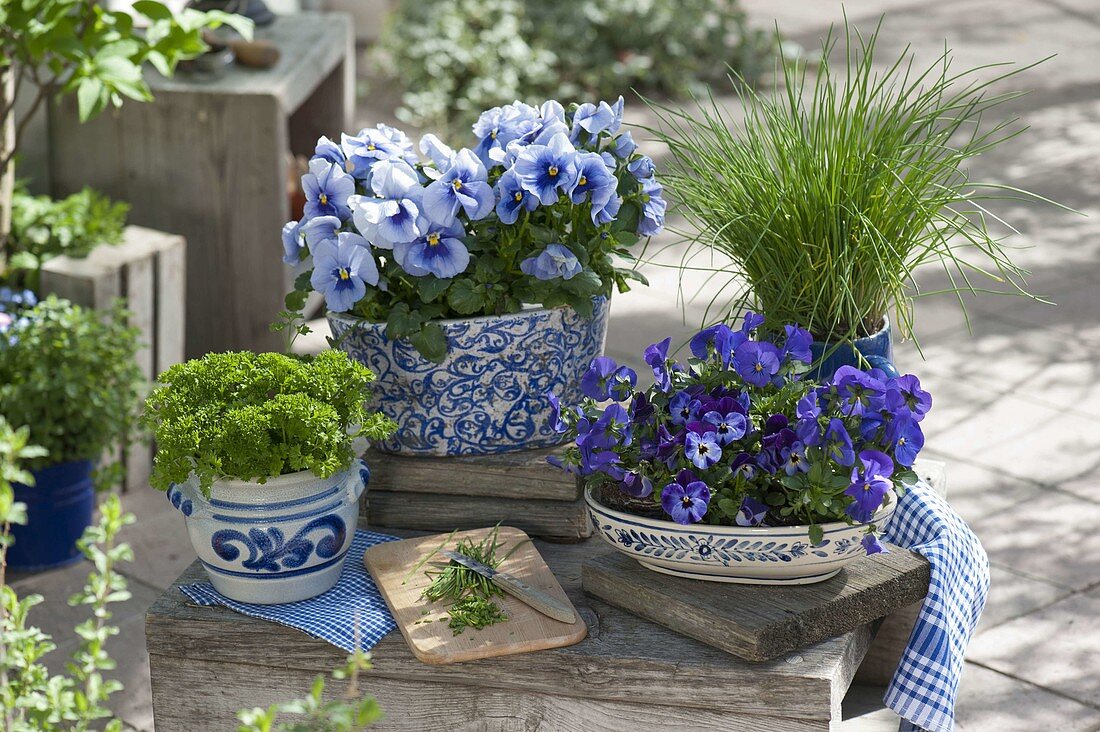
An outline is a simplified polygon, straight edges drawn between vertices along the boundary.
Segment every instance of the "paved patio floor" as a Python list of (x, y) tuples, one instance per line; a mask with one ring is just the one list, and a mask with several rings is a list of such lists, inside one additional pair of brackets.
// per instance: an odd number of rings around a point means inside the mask
[[(1057, 52), (1057, 56), (1013, 82), (1034, 92), (1014, 102), (1012, 110), (1033, 128), (1015, 143), (980, 160), (974, 175), (1028, 188), (1084, 213), (1078, 216), (1049, 206), (1013, 205), (1001, 212), (1021, 230), (1019, 260), (1032, 270), (1031, 290), (1058, 303), (1053, 307), (1018, 298), (967, 299), (971, 333), (951, 298), (927, 298), (915, 306), (923, 358), (912, 343), (898, 346), (898, 367), (918, 374), (936, 400), (929, 418), (926, 454), (948, 462), (948, 497), (982, 539), (993, 565), (993, 587), (980, 631), (971, 647), (958, 710), (961, 731), (1100, 730), (1100, 412), (1100, 5), (1094, 0), (935, 0), (928, 2), (849, 0), (846, 13), (866, 28), (888, 12), (881, 48), (892, 53), (908, 43), (927, 60), (949, 39), (960, 67), (998, 61), (1030, 62)], [(126, 495), (126, 505), (140, 520), (126, 532), (138, 560), (126, 570), (135, 597), (114, 612), (122, 634), (111, 644), (126, 691), (116, 696), (115, 709), (132, 729), (153, 730), (142, 617), (145, 608), (194, 558), (181, 522), (160, 493), (149, 490)], [(608, 350), (616, 359), (637, 364), (642, 347), (668, 334), (685, 337), (700, 324), (705, 303), (719, 285), (694, 275), (685, 282), (686, 316), (679, 306), (677, 262), (684, 249), (666, 236), (667, 250), (646, 268), (653, 286), (615, 298)], [(743, 0), (753, 22), (768, 28), (776, 19), (786, 35), (809, 47), (842, 12), (839, 1)], [(55, 661), (74, 644), (71, 628), (82, 615), (63, 602), (83, 581), (86, 566), (17, 580), (18, 593), (40, 592), (48, 599), (34, 617), (61, 645)], [(880, 707), (882, 689), (856, 686), (849, 695), (844, 730), (896, 730), (896, 717)], [(926, 290), (943, 285), (935, 271), (920, 279)], [(368, 104), (358, 115), (365, 124), (381, 118)], [(636, 109), (632, 121), (645, 121)]]

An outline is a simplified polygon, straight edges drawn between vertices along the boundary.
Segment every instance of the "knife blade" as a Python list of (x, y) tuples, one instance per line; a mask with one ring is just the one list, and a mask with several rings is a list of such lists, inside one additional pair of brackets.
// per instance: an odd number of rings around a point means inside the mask
[(444, 549), (439, 552), (452, 560), (491, 580), (497, 586), (539, 612), (557, 621), (571, 624), (576, 622), (576, 614), (571, 606), (505, 572), (502, 572), (458, 552)]

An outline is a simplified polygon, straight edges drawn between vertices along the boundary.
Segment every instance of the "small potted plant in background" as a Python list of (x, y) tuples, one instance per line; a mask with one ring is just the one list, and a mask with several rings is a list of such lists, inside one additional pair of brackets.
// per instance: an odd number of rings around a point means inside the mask
[(773, 322), (798, 323), (813, 333), (820, 375), (828, 377), (840, 364), (868, 365), (893, 372), (891, 334), (908, 338), (913, 332), (912, 299), (920, 292), (913, 273), (927, 264), (943, 269), (947, 282), (936, 291), (958, 297), (983, 291), (1026, 295), (1022, 279), (1028, 272), (1012, 263), (1004, 238), (986, 228), (993, 216), (986, 208), (990, 201), (1038, 197), (1001, 184), (972, 181), (968, 166), (978, 156), (1011, 139), (1020, 131), (1011, 120), (995, 122), (1000, 106), (1022, 92), (990, 92), (1023, 68), (992, 76), (987, 66), (955, 72), (949, 51), (921, 71), (904, 55), (885, 67), (874, 62), (878, 30), (864, 38), (845, 27), (846, 65), (836, 74), (829, 60), (835, 44), (831, 35), (823, 44), (820, 67), (813, 81), (805, 65), (783, 64), (785, 90), (769, 97), (739, 83), (746, 109), (744, 122), (736, 122), (716, 103), (689, 110), (655, 106), (661, 125), (651, 132), (670, 149), (669, 172), (661, 177), (698, 231), (697, 244), (728, 257), (731, 288), (739, 293), (709, 318), (728, 320), (748, 304)]
[(518, 102), (484, 112), (474, 126), (475, 147), (452, 150), (431, 134), (420, 140), (421, 161), (406, 135), (385, 125), (344, 136), (339, 144), (322, 137), (303, 183), (307, 199), (304, 218), (284, 228), (285, 262), (309, 267), (287, 299), (289, 328), (311, 289), (324, 294), (336, 345), (378, 373), (377, 405), (401, 426), (393, 438), (378, 445), (386, 451), (426, 455), (480, 454), (557, 444), (561, 438), (544, 425), (550, 408), (543, 394), (549, 389), (579, 399), (578, 380), (589, 360), (603, 352), (611, 289), (628, 290), (628, 279), (643, 279), (631, 269), (617, 266), (616, 257), (630, 261), (629, 245), (662, 229), (665, 207), (650, 158), (640, 155), (629, 133), (621, 131), (622, 97), (615, 103), (584, 104), (566, 109), (552, 100), (538, 108)]
[(800, 378), (812, 359), (810, 333), (788, 324), (775, 339), (764, 337), (764, 319), (750, 312), (736, 332), (723, 323), (700, 332), (690, 342), (693, 357), (685, 366), (668, 359), (669, 338), (646, 348), (644, 359), (654, 372), (655, 385), (636, 392), (637, 374), (605, 357), (596, 359), (582, 381), (586, 398), (577, 406), (560, 410), (554, 428), (574, 438), (563, 460), (551, 460), (583, 478), (593, 529), (620, 551), (657, 571), (697, 579), (766, 584), (803, 584), (826, 580), (859, 555), (883, 550), (876, 537), (895, 510), (894, 494), (916, 479), (911, 467), (924, 442), (920, 424), (932, 401), (913, 375), (891, 378), (878, 369), (867, 373), (846, 365), (821, 384)]
[(96, 484), (103, 489), (117, 483), (122, 467), (116, 462), (107, 462), (96, 471), (96, 464), (134, 436), (142, 377), (134, 359), (139, 345), (136, 331), (126, 325), (128, 316), (120, 304), (107, 314), (78, 307), (52, 296), (38, 304), (32, 293), (0, 288), (0, 409), (10, 422), (29, 426), (32, 442), (45, 448), (48, 454), (26, 463), (34, 475), (35, 488), (15, 485), (16, 500), (27, 504), (31, 528), (12, 526), (16, 542), (8, 556), (9, 567), (22, 571), (35, 571), (69, 564), (81, 558), (76, 542), (93, 518)]
[(372, 372), (339, 351), (327, 351), (309, 360), (271, 353), (236, 352), (213, 354), (172, 367), (159, 376), (159, 384), (146, 400), (144, 417), (158, 444), (151, 481), (183, 513), (191, 541), (215, 588), (227, 597), (244, 602), (281, 603), (306, 599), (326, 591), (337, 581), (356, 526), (358, 503), (370, 475), (364, 462), (356, 459), (358, 441), (384, 439), (396, 427), (387, 417), (366, 411)]

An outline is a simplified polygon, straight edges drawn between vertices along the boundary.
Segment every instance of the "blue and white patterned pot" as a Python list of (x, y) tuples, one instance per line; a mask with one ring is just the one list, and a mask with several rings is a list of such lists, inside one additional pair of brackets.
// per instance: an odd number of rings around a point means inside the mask
[(308, 471), (279, 476), (261, 484), (237, 480), (215, 480), (208, 500), (202, 495), (194, 475), (184, 484), (173, 484), (166, 493), (171, 503), (184, 514), (189, 537), (215, 589), (230, 599), (248, 603), (275, 604), (299, 601), (324, 593), (337, 582), (357, 525), (358, 502), (370, 477), (365, 463), (357, 459), (348, 470), (323, 479)]
[[(637, 516), (609, 508), (597, 501), (590, 486), (585, 494), (593, 529), (615, 548), (651, 570), (682, 577), (712, 581), (753, 584), (811, 584), (831, 578), (851, 561), (865, 555), (861, 542), (864, 525), (851, 526), (841, 522), (822, 525), (824, 535), (822, 543), (816, 546), (810, 545), (807, 526), (773, 527), (718, 526), (702, 524), (682, 525), (674, 522)], [(893, 514), (896, 500), (879, 510), (872, 521), (880, 530)]]
[(563, 440), (549, 425), (551, 407), (544, 394), (551, 389), (566, 405), (581, 401), (579, 381), (593, 358), (603, 353), (609, 310), (606, 298), (595, 298), (593, 316), (584, 318), (571, 308), (531, 308), (512, 314), (437, 321), (447, 335), (448, 353), (445, 362), (436, 365), (421, 356), (407, 340), (387, 340), (384, 323), (371, 322), (343, 314), (328, 313), (328, 319), (338, 347), (376, 373), (373, 406), (396, 421), (399, 430), (390, 438), (374, 445), (385, 452), (431, 456), (486, 454), (557, 445)]

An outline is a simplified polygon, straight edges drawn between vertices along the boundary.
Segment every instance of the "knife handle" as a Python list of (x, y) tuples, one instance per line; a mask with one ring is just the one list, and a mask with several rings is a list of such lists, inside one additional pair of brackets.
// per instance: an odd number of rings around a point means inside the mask
[(576, 622), (576, 615), (573, 609), (563, 602), (507, 573), (498, 571), (493, 575), (492, 580), (499, 587), (544, 615), (561, 622), (571, 624)]

